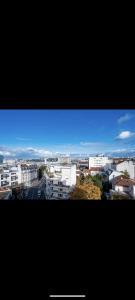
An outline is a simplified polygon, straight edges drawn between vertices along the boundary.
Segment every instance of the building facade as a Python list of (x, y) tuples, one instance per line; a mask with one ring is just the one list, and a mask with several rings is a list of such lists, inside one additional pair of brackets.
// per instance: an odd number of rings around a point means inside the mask
[(119, 176), (115, 178), (112, 181), (112, 190), (117, 192), (117, 193), (121, 194), (125, 193), (127, 195), (127, 199), (129, 195), (130, 196), (134, 199), (135, 199), (135, 182), (134, 180), (125, 178), (121, 176)]
[(66, 164), (68, 165), (52, 165), (48, 167), (48, 174), (50, 175), (45, 174), (46, 180), (46, 193), (47, 199), (53, 199), (57, 200), (62, 199), (68, 199), (69, 197), (69, 193), (72, 191), (76, 184), (76, 165), (72, 165)]
[(5, 167), (0, 170), (0, 187), (5, 187), (9, 186), (11, 187), (15, 187), (21, 184), (23, 184), (26, 186), (30, 186), (33, 180), (37, 178), (37, 166), (35, 165), (20, 165), (20, 164), (14, 167)]
[(0, 172), (0, 187), (4, 187), (9, 186), (13, 187), (18, 185), (21, 184), (21, 167), (19, 166), (15, 167), (7, 168), (4, 167)]
[(122, 175), (122, 173), (114, 170), (113, 170), (108, 174), (109, 178), (109, 181), (112, 181), (113, 179), (114, 178)]
[(49, 157), (44, 159), (45, 166), (46, 165), (50, 165), (54, 164), (54, 165), (66, 163), (64, 164), (70, 164), (71, 162), (71, 158), (68, 156), (61, 156), (59, 157), (50, 157), (52, 158)]
[(135, 179), (135, 161), (131, 160), (127, 161), (124, 161), (116, 165), (116, 170), (120, 172), (124, 172), (126, 170), (128, 172), (131, 179)]
[(31, 184), (36, 178), (37, 180), (38, 174), (38, 170), (37, 165), (31, 164), (33, 165), (23, 164), (25, 165), (21, 165), (21, 183), (25, 185), (26, 186), (31, 186)]
[(110, 168), (111, 168), (111, 166), (113, 162), (113, 160), (107, 157), (103, 156), (97, 156), (93, 157), (89, 157), (89, 169), (94, 168), (104, 168), (104, 170), (106, 170)]

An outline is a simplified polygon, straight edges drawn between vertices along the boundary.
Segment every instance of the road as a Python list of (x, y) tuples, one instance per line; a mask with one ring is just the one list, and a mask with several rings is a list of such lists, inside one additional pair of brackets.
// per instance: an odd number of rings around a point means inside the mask
[(26, 189), (23, 194), (23, 199), (28, 200), (45, 200), (45, 188), (46, 186), (45, 181), (45, 177), (41, 177), (43, 178), (39, 181), (38, 180), (33, 183), (32, 186)]

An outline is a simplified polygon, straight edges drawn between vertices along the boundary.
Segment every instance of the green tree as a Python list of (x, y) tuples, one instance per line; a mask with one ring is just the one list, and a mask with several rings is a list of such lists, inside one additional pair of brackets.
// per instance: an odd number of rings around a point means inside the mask
[(129, 178), (130, 178), (129, 174), (127, 170), (126, 170), (122, 171), (122, 172), (124, 176), (124, 177)]
[(84, 183), (87, 184), (92, 184), (93, 180), (92, 182), (92, 176), (91, 175), (87, 175), (84, 179)]
[(101, 175), (97, 174), (97, 175), (91, 177), (92, 181), (96, 186), (100, 188), (101, 191), (103, 187), (102, 184), (102, 179)]
[(39, 181), (44, 175), (45, 170), (47, 173), (47, 167), (45, 166), (40, 166), (38, 170), (38, 177)]

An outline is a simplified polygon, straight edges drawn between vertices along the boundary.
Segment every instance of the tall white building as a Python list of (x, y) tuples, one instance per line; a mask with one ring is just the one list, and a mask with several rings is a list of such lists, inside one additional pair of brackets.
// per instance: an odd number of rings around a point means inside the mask
[(61, 199), (67, 199), (69, 198), (69, 194), (74, 188), (76, 184), (76, 165), (66, 164), (68, 165), (52, 165), (48, 166), (48, 176), (46, 173), (46, 195), (48, 199), (56, 199), (54, 200)]
[(116, 170), (120, 172), (124, 172), (126, 169), (127, 171), (128, 172), (131, 179), (135, 179), (135, 161), (130, 160), (128, 161), (124, 161), (116, 165)]
[(94, 167), (98, 167), (103, 168), (106, 170), (110, 168), (111, 168), (111, 166), (113, 162), (113, 160), (108, 158), (109, 157), (101, 156), (96, 156), (94, 157), (89, 157), (89, 169)]

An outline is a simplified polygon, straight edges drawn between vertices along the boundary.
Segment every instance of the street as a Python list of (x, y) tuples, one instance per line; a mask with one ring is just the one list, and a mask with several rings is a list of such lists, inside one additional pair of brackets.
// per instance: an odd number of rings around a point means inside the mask
[(27, 188), (23, 193), (23, 199), (26, 200), (43, 200), (47, 199), (45, 197), (45, 187), (46, 189), (45, 177), (42, 177), (40, 181), (38, 181), (38, 180), (33, 183), (31, 187)]

